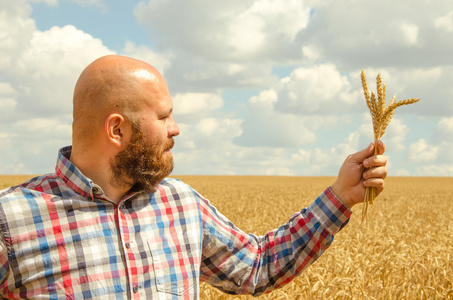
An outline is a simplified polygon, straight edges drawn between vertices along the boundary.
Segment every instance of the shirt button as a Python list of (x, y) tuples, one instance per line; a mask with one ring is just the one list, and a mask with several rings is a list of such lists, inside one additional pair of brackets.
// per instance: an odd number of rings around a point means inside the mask
[(133, 292), (136, 293), (137, 293), (138, 289), (138, 287), (136, 286), (133, 287)]
[(127, 242), (125, 245), (128, 250), (130, 248), (130, 244)]

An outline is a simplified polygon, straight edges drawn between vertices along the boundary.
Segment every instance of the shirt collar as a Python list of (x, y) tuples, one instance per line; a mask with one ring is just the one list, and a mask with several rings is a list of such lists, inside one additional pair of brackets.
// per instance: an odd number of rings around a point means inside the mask
[(98, 194), (99, 192), (99, 187), (93, 183), (93, 181), (84, 175), (82, 173), (69, 159), (72, 151), (72, 146), (67, 146), (60, 149), (58, 155), (56, 166), (56, 174), (71, 188), (76, 192), (81, 195), (85, 197), (91, 198), (91, 200), (95, 200), (94, 199), (93, 193)]
[[(77, 193), (94, 201), (95, 198), (100, 198), (109, 201), (101, 187), (93, 182), (92, 180), (84, 175), (69, 159), (71, 155), (72, 146), (67, 146), (60, 149), (58, 155), (56, 167), (56, 174), (71, 188)], [(123, 199), (122, 201), (131, 198), (134, 194), (139, 193), (144, 191), (132, 189)]]

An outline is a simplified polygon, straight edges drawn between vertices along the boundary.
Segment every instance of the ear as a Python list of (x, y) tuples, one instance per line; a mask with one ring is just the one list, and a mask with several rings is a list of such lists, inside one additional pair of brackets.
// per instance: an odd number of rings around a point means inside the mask
[(105, 130), (108, 140), (114, 145), (118, 148), (121, 148), (126, 145), (126, 144), (129, 139), (131, 134), (131, 130), (130, 125), (126, 122), (124, 117), (121, 114), (116, 113), (110, 114), (107, 118), (105, 122)]

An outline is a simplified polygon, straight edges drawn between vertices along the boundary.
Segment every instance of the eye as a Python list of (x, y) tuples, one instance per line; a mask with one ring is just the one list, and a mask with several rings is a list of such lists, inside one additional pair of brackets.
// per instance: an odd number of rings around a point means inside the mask
[(166, 123), (168, 119), (168, 116), (162, 116), (164, 117), (160, 117), (159, 120), (164, 121)]

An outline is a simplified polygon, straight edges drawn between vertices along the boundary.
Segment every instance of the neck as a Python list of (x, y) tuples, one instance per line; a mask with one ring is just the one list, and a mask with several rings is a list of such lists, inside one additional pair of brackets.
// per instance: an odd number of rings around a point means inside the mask
[(93, 177), (90, 177), (93, 181), (95, 183), (101, 187), (106, 197), (116, 204), (117, 204), (124, 198), (131, 188), (131, 186), (125, 187), (120, 187), (112, 184), (112, 180), (109, 178), (101, 177), (97, 179)]
[(74, 147), (70, 157), (70, 161), (87, 177), (91, 179), (96, 184), (101, 187), (104, 192), (105, 196), (113, 202), (117, 204), (121, 201), (131, 188), (133, 186), (119, 186), (112, 181), (109, 155), (106, 153), (101, 153), (98, 151), (92, 151), (92, 152), (84, 150), (84, 152), (80, 153)]

